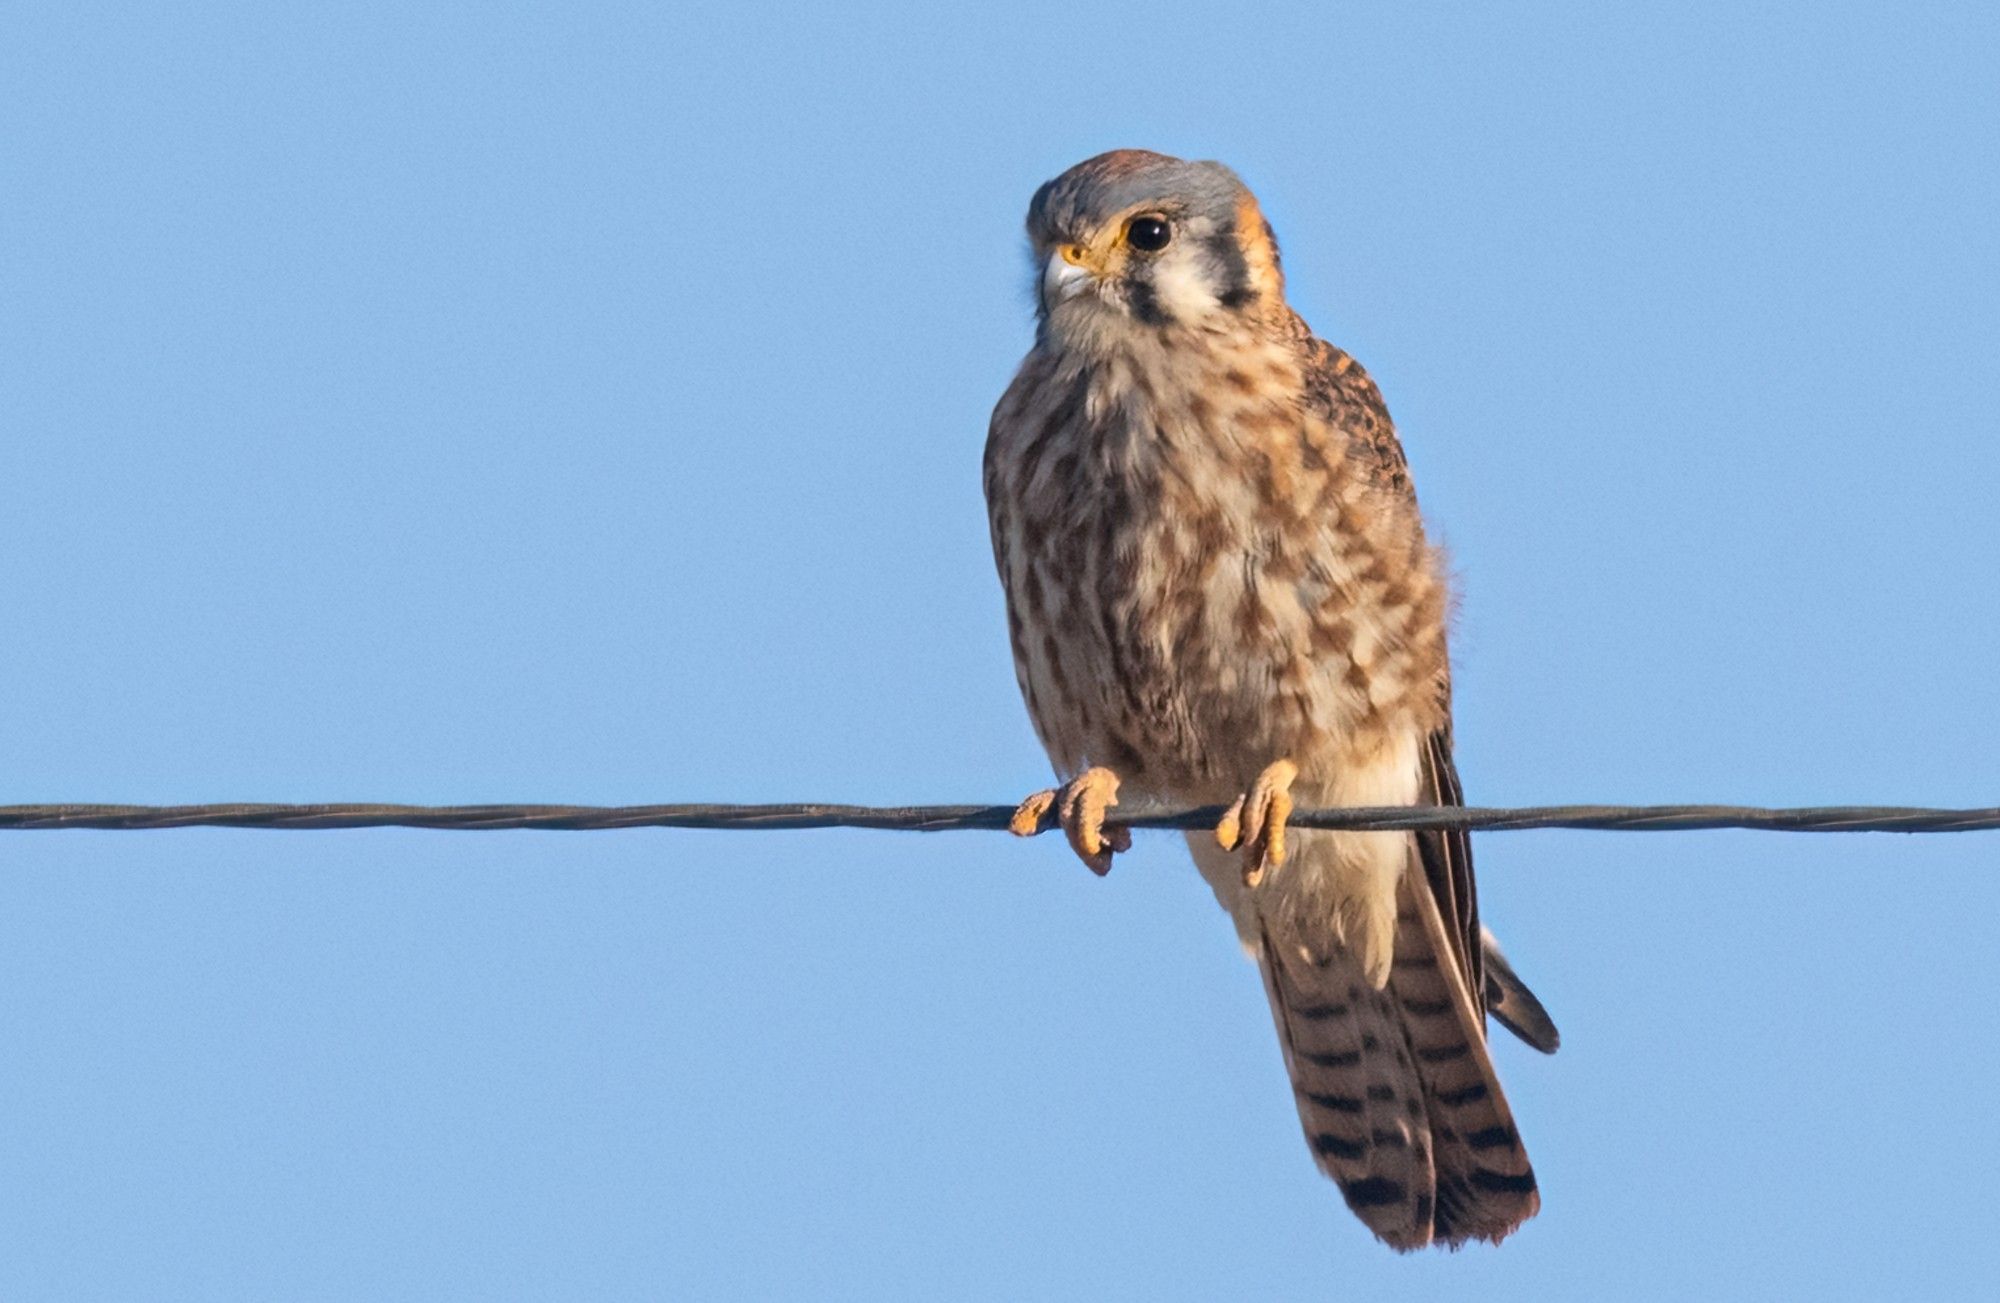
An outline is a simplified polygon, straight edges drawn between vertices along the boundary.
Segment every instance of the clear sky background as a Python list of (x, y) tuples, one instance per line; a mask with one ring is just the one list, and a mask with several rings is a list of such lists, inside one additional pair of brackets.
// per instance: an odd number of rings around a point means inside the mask
[[(763, 9), (695, 5), (13, 4), (0, 38), (0, 801), (1010, 801), (1047, 778), (1010, 669), (977, 472), (988, 413), (1031, 336), (1021, 217), (1036, 184), (1093, 152), (1130, 145), (1229, 161), (1259, 193), (1284, 243), (1295, 305), (1381, 380), (1464, 594), (1456, 641), (1461, 769), (1475, 802), (1999, 803), (2000, 20), (1991, 5), (1161, 4)], [(973, 834), (0, 833), (0, 1297), (27, 1298), (1295, 1297), (1544, 1299), (1973, 1297), (2000, 1272), (1990, 1213), (2000, 1095), (2000, 837), (1493, 834), (1477, 841), (1486, 912), (1565, 1030), (1558, 1057), (1496, 1050), (1544, 1186), (1544, 1213), (1505, 1247), (1399, 1259), (1370, 1240), (1308, 1160), (1257, 979), (1175, 838), (1155, 834), (1098, 882), (1054, 841)]]

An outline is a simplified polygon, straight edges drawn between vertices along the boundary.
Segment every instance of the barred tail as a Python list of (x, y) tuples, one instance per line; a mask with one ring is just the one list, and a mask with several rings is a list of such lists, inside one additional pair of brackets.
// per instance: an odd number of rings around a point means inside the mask
[(1498, 1242), (1536, 1212), (1540, 1203), (1533, 1174), (1485, 1046), (1483, 1013), (1473, 1002), (1448, 945), (1440, 916), (1419, 869), (1401, 881), (1394, 965), (1387, 988), (1376, 990), (1347, 950), (1329, 941), (1328, 953), (1285, 952), (1265, 930), (1260, 960), (1307, 1141), (1320, 1168), (1337, 1183), (1353, 1213), (1379, 1238), (1402, 1252), (1439, 1243), (1453, 1248), (1473, 1238)]

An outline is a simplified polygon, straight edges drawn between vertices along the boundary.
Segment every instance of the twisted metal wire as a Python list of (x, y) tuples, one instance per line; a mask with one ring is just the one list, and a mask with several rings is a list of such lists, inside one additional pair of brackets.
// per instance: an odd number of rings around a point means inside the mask
[[(794, 830), (838, 827), (932, 832), (1005, 830), (1015, 810), (1012, 806), (946, 805), (887, 807), (829, 804), (679, 804), (620, 806), (528, 805), (424, 806), (385, 804), (222, 804), (172, 806), (61, 804), (0, 806), (0, 830), (152, 830), (200, 826), (292, 830), (393, 827), (467, 831), (519, 830), (584, 831), (649, 827), (721, 830)], [(2000, 807), (1961, 809), (1872, 806), (1769, 808), (1710, 805), (1564, 805), (1516, 808), (1392, 807), (1298, 810), (1288, 820), (1295, 827), (1373, 831), (1575, 829), (1614, 831), (1675, 831), (1737, 829), (1801, 832), (1878, 832), (1933, 833), (2000, 829)], [(1192, 829), (1214, 827), (1223, 808), (1132, 805), (1114, 809), (1107, 823), (1133, 828)]]

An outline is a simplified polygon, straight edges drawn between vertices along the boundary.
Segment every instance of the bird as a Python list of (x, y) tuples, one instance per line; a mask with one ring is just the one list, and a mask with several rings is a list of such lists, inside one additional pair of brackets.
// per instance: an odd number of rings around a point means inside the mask
[(1377, 385), (1351, 356), (1318, 338), (1288, 303), (1277, 238), (1252, 192), (1226, 165), (1122, 148), (1083, 161), (1038, 188), (1026, 214), (1037, 316), (1033, 344), (994, 410), (983, 454), (983, 484), (1017, 682), (1059, 784), (1021, 801), (1010, 827), (1022, 836), (1060, 826), (1076, 855), (1101, 876), (1132, 841), (1110, 812), (1122, 799), (1226, 807), (1217, 828), (1186, 834), (1195, 861), (1261, 972), (1310, 1154), (1367, 1229), (1396, 1251), (1502, 1240), (1539, 1211), (1540, 1190), (1486, 1045), (1486, 1012), (1545, 1053), (1559, 1043), (1554, 1024), (1479, 923), (1468, 834), (1289, 829), (1292, 806), (1462, 805), (1452, 745), (1447, 566), (1426, 535), (1403, 452)]

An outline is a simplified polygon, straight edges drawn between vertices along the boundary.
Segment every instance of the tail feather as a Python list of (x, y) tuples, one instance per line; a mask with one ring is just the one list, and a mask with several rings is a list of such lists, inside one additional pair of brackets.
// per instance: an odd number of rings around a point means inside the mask
[(1430, 1112), (1438, 1191), (1434, 1235), (1452, 1247), (1474, 1238), (1498, 1242), (1535, 1214), (1540, 1205), (1536, 1181), (1496, 1074), (1485, 1039), (1483, 1008), (1475, 1003), (1465, 975), (1459, 972), (1435, 902), (1420, 878), (1406, 874), (1400, 889), (1397, 953), (1390, 986), (1399, 1002)]
[(1358, 961), (1340, 949), (1323, 956), (1284, 953), (1265, 936), (1261, 963), (1306, 1139), (1319, 1168), (1337, 1184), (1351, 1210), (1375, 1235), (1401, 1251), (1422, 1247), (1431, 1241), (1435, 1203), (1430, 1130), (1425, 1097), (1410, 1063), (1410, 1052), (1388, 993), (1373, 988)]
[(1356, 958), (1334, 941), (1325, 955), (1284, 948), (1263, 931), (1260, 961), (1306, 1138), (1319, 1167), (1336, 1182), (1351, 1210), (1377, 1237), (1400, 1251), (1483, 1239), (1497, 1242), (1534, 1214), (1540, 1204), (1535, 1180), (1487, 1051), (1482, 1010), (1474, 1004), (1420, 870), (1414, 869), (1401, 882), (1394, 960), (1387, 988), (1375, 989)]

